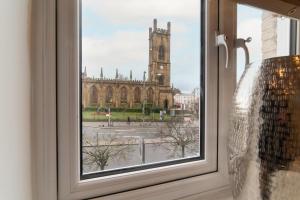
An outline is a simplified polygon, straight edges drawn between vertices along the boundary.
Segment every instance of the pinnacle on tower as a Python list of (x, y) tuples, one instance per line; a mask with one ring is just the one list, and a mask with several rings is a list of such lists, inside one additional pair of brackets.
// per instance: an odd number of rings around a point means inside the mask
[(101, 66), (100, 78), (103, 79), (103, 70)]
[(171, 22), (168, 22), (167, 25), (167, 31), (170, 35), (171, 29)]
[(144, 71), (143, 76), (143, 81), (147, 80), (146, 79), (146, 71)]
[(132, 80), (132, 70), (130, 70), (130, 80)]
[(153, 28), (155, 32), (157, 29), (157, 20), (156, 17), (153, 21)]
[(116, 74), (115, 78), (118, 79), (119, 75), (118, 72), (118, 68), (116, 68)]

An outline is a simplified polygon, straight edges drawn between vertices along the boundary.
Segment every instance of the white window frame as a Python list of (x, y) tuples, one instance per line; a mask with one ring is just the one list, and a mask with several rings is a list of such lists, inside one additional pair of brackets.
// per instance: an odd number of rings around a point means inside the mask
[[(208, 25), (206, 31), (206, 66), (206, 78), (211, 81), (206, 82), (206, 128), (209, 132), (205, 133), (206, 153), (205, 160), (179, 164), (88, 180), (80, 181), (79, 172), (79, 113), (78, 106), (79, 100), (78, 91), (73, 87), (79, 87), (78, 46), (78, 1), (64, 0), (57, 0), (57, 4), (50, 0), (38, 0), (33, 7), (33, 14), (36, 18), (34, 28), (36, 37), (33, 38), (35, 51), (33, 73), (33, 82), (36, 87), (33, 93), (34, 114), (33, 135), (34, 163), (36, 178), (34, 182), (36, 199), (52, 200), (57, 199), (80, 199), (100, 197), (96, 199), (130, 199), (134, 198), (145, 199), (171, 199), (188, 198), (195, 195), (203, 196), (220, 191), (229, 191), (229, 185), (227, 167), (227, 159), (226, 136), (232, 95), (235, 87), (235, 63), (234, 50), (229, 62), (230, 68), (225, 70), (225, 56), (222, 48), (220, 49), (215, 46), (215, 31), (227, 32), (229, 49), (232, 49), (236, 31), (235, 28), (236, 4), (229, 0), (224, 0), (217, 4), (218, 0), (207, 0), (207, 13), (206, 18)], [(216, 21), (219, 7), (219, 23)]]

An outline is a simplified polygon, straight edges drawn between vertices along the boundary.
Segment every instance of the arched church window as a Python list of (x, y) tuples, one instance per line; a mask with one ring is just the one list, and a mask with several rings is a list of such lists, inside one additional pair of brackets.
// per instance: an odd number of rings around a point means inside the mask
[(93, 85), (90, 89), (90, 104), (93, 105), (97, 104), (98, 102), (97, 103), (98, 99), (98, 94), (96, 86)]
[(140, 103), (141, 101), (141, 92), (140, 88), (136, 87), (134, 91), (134, 102), (136, 103)]
[(152, 88), (149, 88), (147, 92), (147, 100), (149, 103), (153, 103), (153, 100), (154, 92)]
[(122, 87), (121, 90), (121, 103), (126, 103), (127, 101), (127, 91), (126, 87)]
[(164, 85), (164, 76), (162, 75), (161, 76), (160, 75), (158, 79), (159, 81), (159, 85)]
[(113, 90), (111, 86), (108, 86), (106, 90), (106, 102), (108, 103), (112, 103), (113, 94)]
[(164, 60), (164, 55), (165, 57), (164, 53), (164, 49), (163, 45), (160, 45), (159, 50), (159, 58), (160, 60)]

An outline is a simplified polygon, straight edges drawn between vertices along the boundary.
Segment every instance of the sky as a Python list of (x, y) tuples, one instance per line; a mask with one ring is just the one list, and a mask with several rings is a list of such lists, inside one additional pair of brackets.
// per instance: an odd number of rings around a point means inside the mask
[[(250, 43), (246, 43), (249, 49), (250, 59), (250, 63), (262, 60), (262, 31), (261, 27), (262, 23), (262, 18), (263, 10), (256, 8), (242, 5), (238, 5), (237, 16), (237, 37), (245, 39), (252, 36), (252, 40)], [(278, 18), (277, 29), (277, 56), (284, 56), (289, 54), (289, 18)], [(237, 49), (237, 79), (238, 81), (243, 72), (245, 67), (245, 58), (243, 49)]]
[(149, 27), (153, 27), (153, 19), (157, 18), (159, 28), (167, 29), (167, 22), (171, 21), (171, 83), (183, 92), (191, 92), (194, 88), (199, 87), (200, 73), (200, 0), (153, 0), (149, 1), (133, 0), (82, 0), (82, 66), (87, 68), (88, 76), (92, 77), (99, 78), (101, 66), (102, 67), (105, 78), (115, 78), (116, 67), (121, 75), (129, 77), (131, 69), (133, 72), (133, 79), (142, 80), (144, 71), (148, 72), (148, 51)]
[[(149, 27), (153, 27), (153, 19), (157, 18), (159, 28), (167, 28), (167, 22), (171, 21), (171, 83), (185, 93), (190, 93), (194, 88), (199, 87), (200, 63), (200, 0), (153, 0), (149, 1), (135, 0), (82, 0), (82, 65), (87, 67), (88, 76), (92, 77), (99, 78), (100, 74), (100, 69), (102, 66), (105, 78), (114, 78), (117, 67), (120, 74), (128, 78), (131, 70), (133, 71), (133, 79), (142, 80), (144, 71), (148, 72), (148, 47)], [(261, 46), (261, 24), (262, 10), (244, 5), (238, 5), (237, 30), (237, 34), (238, 38), (243, 38), (252, 37), (252, 41), (247, 44), (250, 54), (250, 62), (260, 61), (262, 57)], [(287, 55), (288, 49), (288, 23), (289, 19), (286, 18), (278, 21), (278, 55)], [(245, 58), (243, 50), (237, 49), (237, 81), (245, 69)]]
[[(262, 14), (262, 10), (247, 6), (240, 5), (238, 6), (237, 19), (237, 37), (247, 39), (245, 38), (251, 37), (252, 39), (251, 43), (246, 43), (249, 50), (250, 58), (250, 63), (256, 61), (261, 60), (262, 56), (261, 46), (261, 27), (262, 19), (261, 21)], [(244, 70), (245, 66), (245, 60), (244, 51), (241, 49), (237, 49), (237, 80), (241, 76)]]

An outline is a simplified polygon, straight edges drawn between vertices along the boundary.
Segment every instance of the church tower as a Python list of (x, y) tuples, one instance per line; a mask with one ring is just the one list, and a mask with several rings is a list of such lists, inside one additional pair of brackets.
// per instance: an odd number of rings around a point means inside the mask
[(158, 82), (160, 86), (166, 86), (170, 87), (170, 69), (171, 65), (170, 60), (170, 40), (171, 24), (169, 21), (167, 24), (167, 29), (157, 28), (157, 19), (154, 19), (153, 24), (153, 28), (149, 28), (149, 56), (148, 77), (148, 81), (154, 82)]

